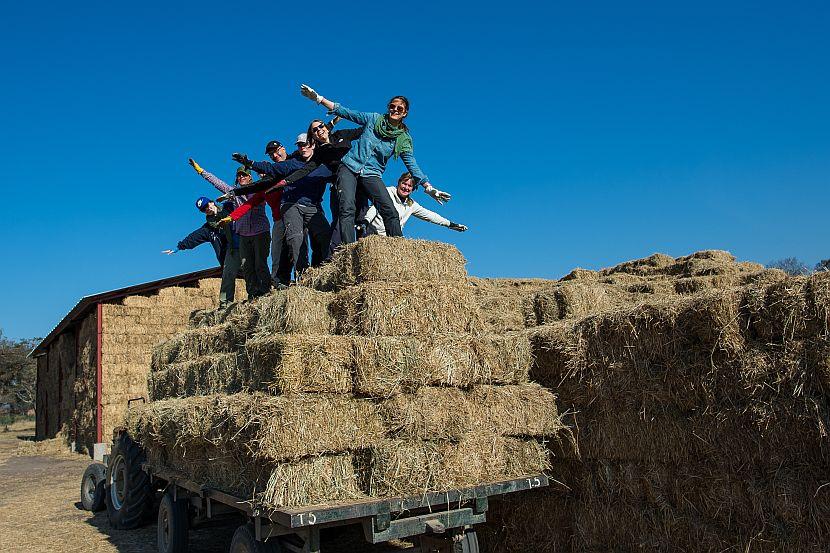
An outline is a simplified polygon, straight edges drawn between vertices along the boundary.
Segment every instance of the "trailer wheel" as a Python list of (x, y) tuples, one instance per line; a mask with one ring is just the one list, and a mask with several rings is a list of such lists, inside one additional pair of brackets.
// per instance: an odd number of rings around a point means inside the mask
[(133, 529), (148, 521), (153, 513), (154, 494), (148, 474), (141, 469), (146, 459), (145, 453), (140, 446), (125, 433), (122, 433), (114, 445), (107, 472), (105, 497), (109, 521), (115, 529)]
[(96, 512), (101, 511), (105, 507), (104, 500), (104, 484), (106, 480), (106, 465), (99, 463), (92, 463), (86, 469), (82, 477), (80, 492), (81, 502), (85, 510)]
[(462, 539), (453, 543), (452, 553), (479, 553), (479, 546), (475, 529), (468, 529), (464, 534)]
[(186, 553), (188, 549), (189, 529), (188, 502), (186, 498), (174, 500), (172, 492), (168, 491), (164, 495), (159, 506), (157, 530), (158, 538), (158, 553)]
[(276, 539), (269, 540), (268, 542), (263, 542), (255, 540), (255, 531), (252, 524), (246, 524), (237, 528), (234, 533), (230, 547), (230, 553), (281, 553), (282, 549)]

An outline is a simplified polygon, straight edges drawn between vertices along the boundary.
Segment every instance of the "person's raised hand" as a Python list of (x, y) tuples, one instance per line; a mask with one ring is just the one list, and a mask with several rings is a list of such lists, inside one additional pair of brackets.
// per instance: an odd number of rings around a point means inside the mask
[(317, 103), (321, 103), (323, 97), (319, 94), (312, 88), (302, 83), (301, 88), (301, 94), (306, 97)]
[(442, 205), (451, 199), (451, 194), (439, 190), (434, 187), (429, 183), (424, 183), (424, 192), (430, 196)]
[(253, 164), (246, 154), (234, 152), (232, 155), (232, 159), (247, 168), (250, 168)]
[(460, 232), (464, 232), (468, 230), (468, 227), (465, 225), (452, 222), (450, 222), (449, 227), (452, 230)]
[(230, 215), (219, 220), (217, 223), (219, 226), (223, 227), (233, 222), (232, 217), (231, 219)]
[(204, 169), (192, 158), (188, 158), (188, 162), (194, 169), (197, 173), (201, 175), (204, 171)]
[(169, 250), (163, 250), (161, 253), (168, 255), (176, 254), (175, 253), (179, 250), (173, 250), (167, 249)]

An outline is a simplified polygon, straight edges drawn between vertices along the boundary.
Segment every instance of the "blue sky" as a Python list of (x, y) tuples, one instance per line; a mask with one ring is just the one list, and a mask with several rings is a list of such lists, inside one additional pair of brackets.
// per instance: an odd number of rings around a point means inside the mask
[[(658, 251), (680, 256), (704, 248), (728, 249), (741, 259), (763, 262), (794, 255), (811, 264), (830, 255), (826, 217), (830, 168), (830, 9), (826, 2), (661, 2), (518, 2), (509, 3), (281, 3), (18, 3), (6, 6), (0, 25), (3, 84), (0, 88), (0, 158), (9, 209), (0, 223), (7, 247), (0, 284), (5, 292), (0, 308), (0, 328), (9, 337), (43, 336), (84, 295), (211, 266), (215, 263), (210, 246), (168, 257), (159, 254), (201, 223), (192, 201), (212, 189), (186, 165), (188, 155), (222, 177), (232, 178), (234, 150), (259, 158), (268, 139), (290, 140), (323, 111), (297, 93), (301, 82), (354, 109), (381, 111), (390, 95), (405, 94), (411, 99), (410, 125), (419, 162), (436, 186), (455, 196), (444, 208), (419, 192), (421, 203), (471, 228), (463, 235), (413, 220), (404, 230), (408, 236), (451, 241), (465, 253), (472, 275), (558, 278), (576, 266), (597, 268)], [(394, 163), (386, 173), (391, 184), (402, 168)]]

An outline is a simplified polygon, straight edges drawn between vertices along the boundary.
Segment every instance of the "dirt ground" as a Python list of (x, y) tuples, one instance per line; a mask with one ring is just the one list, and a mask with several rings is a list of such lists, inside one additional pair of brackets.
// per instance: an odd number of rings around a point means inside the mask
[[(90, 513), (80, 507), (80, 478), (91, 460), (87, 457), (59, 450), (53, 445), (30, 442), (34, 434), (34, 422), (12, 424), (7, 431), (0, 427), (0, 551), (37, 553), (56, 552), (96, 553), (100, 552), (135, 553), (156, 552), (156, 524), (134, 530), (122, 531), (111, 529), (108, 523), (106, 512)], [(200, 528), (190, 532), (190, 552), (223, 553), (228, 551), (234, 527)], [(358, 528), (333, 530), (322, 536), (323, 552), (339, 553), (347, 551), (351, 553), (370, 552), (377, 549), (364, 544)]]

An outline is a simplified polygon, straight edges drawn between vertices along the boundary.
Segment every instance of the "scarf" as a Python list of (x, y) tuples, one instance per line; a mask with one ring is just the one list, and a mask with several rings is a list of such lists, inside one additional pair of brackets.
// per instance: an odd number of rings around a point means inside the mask
[(374, 128), (376, 135), (382, 139), (387, 140), (395, 140), (393, 153), (393, 157), (397, 158), (403, 153), (409, 153), (413, 152), (413, 146), (412, 139), (405, 125), (402, 124), (398, 127), (393, 127), (388, 121), (386, 115), (377, 118)]

